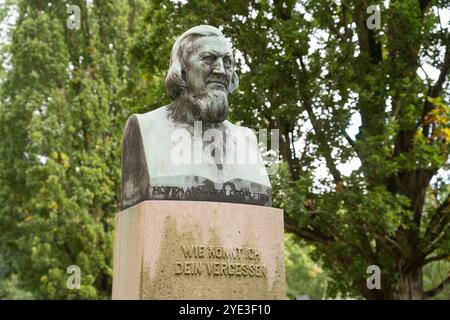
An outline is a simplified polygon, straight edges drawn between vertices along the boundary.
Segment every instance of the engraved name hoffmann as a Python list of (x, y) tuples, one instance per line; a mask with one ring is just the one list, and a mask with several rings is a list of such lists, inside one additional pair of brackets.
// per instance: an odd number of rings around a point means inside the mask
[[(260, 263), (260, 253), (257, 248), (249, 247), (229, 247), (217, 246), (195, 245), (182, 245), (181, 250), (184, 258), (190, 261), (175, 261), (175, 275), (198, 275), (221, 276), (265, 277), (266, 277), (266, 266)], [(201, 261), (204, 259), (209, 261)]]

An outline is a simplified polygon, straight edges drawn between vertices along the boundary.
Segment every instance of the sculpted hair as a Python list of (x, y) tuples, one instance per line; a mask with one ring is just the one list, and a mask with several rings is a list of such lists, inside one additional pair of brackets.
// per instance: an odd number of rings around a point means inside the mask
[[(187, 86), (186, 81), (186, 61), (192, 49), (192, 43), (197, 39), (201, 37), (212, 36), (221, 37), (225, 38), (221, 31), (212, 26), (206, 25), (201, 25), (192, 28), (183, 33), (176, 41), (172, 48), (169, 68), (165, 83), (166, 89), (170, 97), (171, 97), (174, 101)], [(230, 93), (237, 89), (239, 82), (236, 72), (234, 70), (229, 90)]]

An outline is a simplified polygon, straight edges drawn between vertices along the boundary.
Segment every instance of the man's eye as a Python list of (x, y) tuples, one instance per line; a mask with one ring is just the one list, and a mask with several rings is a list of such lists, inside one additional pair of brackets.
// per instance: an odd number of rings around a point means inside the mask
[(206, 56), (202, 58), (203, 61), (207, 63), (211, 63), (215, 60), (213, 56)]
[(226, 68), (230, 68), (232, 64), (231, 60), (227, 59), (225, 60), (224, 61), (224, 67)]

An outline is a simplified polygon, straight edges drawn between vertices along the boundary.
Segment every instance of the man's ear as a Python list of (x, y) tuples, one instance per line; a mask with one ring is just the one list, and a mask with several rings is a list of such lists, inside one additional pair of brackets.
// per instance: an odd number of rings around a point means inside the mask
[(239, 83), (239, 79), (237, 74), (234, 70), (233, 75), (231, 80), (230, 89), (229, 87), (229, 92), (232, 93), (238, 88)]

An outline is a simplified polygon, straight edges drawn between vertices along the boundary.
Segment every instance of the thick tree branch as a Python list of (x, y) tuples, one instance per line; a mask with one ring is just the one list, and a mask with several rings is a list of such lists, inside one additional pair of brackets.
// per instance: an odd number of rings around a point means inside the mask
[(398, 258), (402, 255), (404, 250), (400, 245), (400, 244), (386, 234), (380, 234), (371, 228), (366, 224), (364, 224), (365, 229), (368, 234), (378, 241), (378, 244), (383, 246), (385, 250), (386, 250), (393, 256)]
[(447, 220), (448, 216), (449, 214), (450, 216), (450, 193), (446, 198), (439, 206), (435, 211), (430, 220), (425, 232), (425, 238), (431, 238), (436, 229), (440, 229), (439, 226), (441, 224), (445, 224), (445, 220)]
[(334, 239), (319, 232), (315, 230), (305, 228), (301, 228), (297, 226), (296, 226), (295, 222), (290, 219), (287, 217), (285, 217), (285, 230), (294, 234), (304, 239), (324, 244), (327, 244), (334, 241)]
[(293, 129), (287, 124), (281, 124), (281, 134), (282, 138), (280, 141), (280, 150), (284, 160), (285, 160), (288, 165), (289, 170), (291, 178), (295, 182), (298, 178), (298, 167), (299, 163), (295, 153), (295, 149), (293, 147), (293, 142), (291, 138), (292, 131)]
[(328, 231), (333, 237), (336, 241), (340, 241), (346, 244), (356, 250), (361, 256), (366, 258), (368, 262), (377, 260), (376, 253), (372, 250), (368, 236), (369, 231), (365, 226), (364, 222), (347, 219), (342, 219), (339, 223), (352, 225), (352, 226), (361, 231), (358, 235), (358, 242), (353, 239), (349, 239), (342, 235), (342, 234), (338, 229), (335, 223), (330, 223), (330, 219), (322, 214), (317, 217), (322, 220), (320, 223), (327, 226)]
[(444, 237), (446, 234), (446, 230), (450, 225), (450, 223), (445, 223), (441, 231), (440, 229), (436, 236), (431, 242), (423, 251), (425, 254), (429, 254), (431, 253), (439, 247), (440, 242)]
[(364, 1), (358, 1), (355, 7), (354, 15), (354, 19), (358, 36), (358, 40), (361, 50), (361, 52), (366, 54), (369, 58), (371, 63), (375, 65), (382, 61), (382, 55), (381, 44), (376, 38), (376, 31), (368, 29), (366, 23), (367, 16), (366, 12), (367, 8), (367, 3)]
[(450, 284), (450, 274), (447, 278), (442, 281), (439, 285), (432, 289), (424, 292), (424, 294), (423, 294), (425, 298), (430, 298), (436, 295), (442, 291), (446, 286)]
[(422, 264), (423, 266), (428, 264), (429, 263), (436, 261), (438, 261), (442, 260), (446, 258), (450, 258), (450, 255), (447, 253), (443, 253), (445, 254), (436, 255), (428, 258), (424, 260)]
[(355, 148), (356, 144), (355, 146), (355, 141), (351, 138), (345, 130), (344, 130), (343, 134), (349, 144), (354, 148)]
[[(332, 149), (327, 143), (329, 139), (325, 136), (321, 126), (313, 110), (312, 102), (306, 91), (302, 90), (300, 94), (304, 107), (307, 112), (313, 128), (318, 139), (319, 149), (320, 154), (325, 158), (326, 164), (332, 175), (334, 181), (336, 185), (340, 184), (342, 181), (341, 173), (337, 168), (335, 164), (331, 153)], [(304, 63), (302, 56), (297, 56), (300, 62), (301, 72), (306, 76), (308, 72)]]
[(424, 15), (427, 9), (428, 9), (431, 2), (431, 0), (419, 0), (419, 4), (422, 16)]

